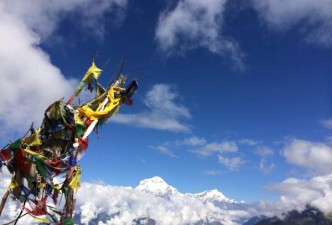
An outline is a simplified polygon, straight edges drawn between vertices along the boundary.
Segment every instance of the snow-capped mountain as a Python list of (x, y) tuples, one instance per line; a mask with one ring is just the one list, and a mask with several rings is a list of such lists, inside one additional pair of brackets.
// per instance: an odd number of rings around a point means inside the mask
[[(100, 221), (105, 224), (156, 225), (218, 225), (240, 225), (244, 221), (248, 220), (251, 216), (248, 212), (241, 210), (230, 210), (227, 208), (222, 208), (211, 202), (205, 202), (197, 198), (196, 194), (182, 194), (175, 188), (168, 184), (161, 177), (153, 177), (141, 181), (137, 187), (133, 189), (126, 188), (92, 184), (88, 183), (83, 183), (81, 189), (82, 196), (78, 196), (76, 204), (77, 224), (82, 225), (93, 225)], [(209, 196), (223, 196), (222, 193), (217, 194), (215, 190)], [(86, 196), (93, 196), (91, 199)], [(220, 198), (224, 200), (228, 198)]]
[(161, 177), (156, 176), (151, 178), (142, 180), (139, 184), (139, 185), (134, 189), (138, 191), (152, 194), (156, 196), (163, 197), (170, 197), (174, 195), (179, 196), (185, 196), (194, 198), (199, 200), (205, 203), (206, 202), (220, 202), (234, 204), (244, 203), (245, 202), (240, 202), (226, 197), (219, 191), (217, 189), (205, 191), (203, 192), (194, 194), (190, 193), (183, 194), (178, 191), (177, 189), (170, 185), (165, 182)]
[(249, 206), (243, 201), (237, 201), (233, 199), (228, 198), (222, 193), (216, 189), (193, 194), (194, 193), (188, 193), (184, 194), (179, 192), (176, 188), (166, 183), (162, 178), (156, 176), (151, 178), (142, 180), (139, 185), (134, 189), (141, 192), (142, 192), (151, 194), (158, 197), (162, 197), (168, 199), (172, 197), (187, 197), (192, 198), (198, 200), (203, 203), (211, 203), (220, 208), (226, 210), (244, 210)]
[(226, 196), (216, 189), (212, 190), (206, 191), (200, 193), (194, 194), (187, 194), (185, 195), (190, 196), (199, 200), (205, 203), (209, 202), (220, 208), (227, 209), (240, 210), (244, 210), (245, 208), (249, 206), (243, 201), (237, 201), (233, 199), (227, 198)]
[(237, 203), (237, 201), (230, 199), (226, 197), (220, 192), (216, 189), (212, 190), (206, 191), (200, 193), (194, 194), (187, 194), (185, 195), (190, 196), (200, 200), (204, 202), (222, 202), (233, 203)]
[(182, 194), (178, 192), (176, 188), (172, 187), (172, 186), (167, 184), (163, 179), (157, 176), (154, 177), (140, 181), (139, 185), (134, 189), (141, 192), (143, 192), (153, 194), (153, 195), (161, 197), (169, 197), (173, 195), (180, 195)]

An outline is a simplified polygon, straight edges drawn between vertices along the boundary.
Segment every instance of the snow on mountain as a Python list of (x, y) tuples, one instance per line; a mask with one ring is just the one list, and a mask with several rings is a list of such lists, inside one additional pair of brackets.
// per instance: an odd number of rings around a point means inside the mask
[(248, 212), (241, 210), (225, 210), (216, 206), (210, 202), (205, 203), (195, 198), (184, 195), (180, 193), (160, 178), (155, 177), (150, 179), (142, 180), (136, 189), (131, 189), (112, 186), (87, 183), (82, 183), (81, 187), (78, 192), (76, 202), (76, 220), (78, 225), (93, 225), (102, 222), (102, 224), (123, 225), (136, 225), (140, 224), (153, 225), (203, 225), (240, 225), (239, 220), (243, 221), (248, 219), (252, 216)]
[(226, 210), (246, 210), (250, 206), (243, 201), (235, 201), (237, 200), (227, 198), (225, 195), (216, 189), (212, 190), (205, 191), (197, 194), (189, 193), (184, 194), (177, 191), (177, 189), (166, 183), (162, 178), (156, 176), (151, 178), (142, 180), (138, 186), (134, 189), (137, 191), (154, 195), (154, 196), (161, 197), (166, 199), (175, 198), (173, 197), (188, 198), (193, 199), (205, 204), (207, 203), (211, 203), (215, 206), (221, 209)]
[(190, 196), (198, 199), (204, 202), (223, 202), (232, 203), (236, 203), (238, 202), (234, 200), (226, 197), (220, 192), (216, 189), (212, 190), (206, 191), (200, 193), (194, 194), (187, 194), (185, 195)]
[(141, 192), (143, 192), (153, 194), (153, 195), (163, 197), (169, 197), (173, 195), (182, 195), (182, 194), (178, 192), (176, 188), (172, 187), (172, 186), (167, 184), (163, 179), (157, 176), (154, 177), (140, 181), (139, 185), (134, 189)]
[(180, 193), (177, 189), (170, 185), (165, 182), (161, 177), (156, 176), (151, 178), (142, 180), (139, 184), (139, 185), (134, 189), (138, 191), (152, 194), (156, 196), (163, 197), (170, 197), (175, 195), (178, 196), (185, 196), (197, 199), (205, 203), (209, 202), (213, 203), (218, 202), (233, 204), (243, 203), (245, 202), (239, 202), (232, 199), (230, 199), (226, 197), (219, 191), (217, 189), (206, 191), (199, 193), (195, 194), (189, 193), (184, 194)]

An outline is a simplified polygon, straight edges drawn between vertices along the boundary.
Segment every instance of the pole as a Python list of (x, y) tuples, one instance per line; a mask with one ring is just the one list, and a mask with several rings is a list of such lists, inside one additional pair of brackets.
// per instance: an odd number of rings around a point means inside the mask
[(116, 80), (119, 78), (121, 74), (126, 63), (125, 59), (122, 63), (122, 65), (117, 78)]
[(108, 89), (109, 89), (114, 82), (114, 81), (118, 80), (118, 79), (120, 76), (126, 63), (125, 59), (122, 63), (121, 67), (116, 79), (114, 80), (113, 81), (114, 74), (113, 76), (110, 83), (109, 82)]
[(102, 70), (104, 71), (109, 64), (110, 63), (110, 59), (109, 58), (103, 67)]
[[(64, 220), (71, 219), (74, 209), (74, 190), (69, 185), (72, 179), (72, 177), (73, 175), (71, 173), (74, 171), (72, 171), (67, 172), (67, 176), (67, 177), (64, 184), (68, 189), (66, 201), (65, 206), (65, 211)], [(85, 132), (83, 136), (83, 139), (87, 138), (90, 134), (96, 125), (98, 121), (98, 119), (96, 120), (94, 120), (89, 126)], [(100, 111), (104, 109), (109, 100), (107, 96), (104, 100), (100, 109)], [(78, 144), (76, 141), (73, 145), (75, 148), (76, 149), (78, 148)], [(73, 154), (75, 157), (76, 158), (78, 152), (75, 150)], [(71, 176), (68, 176), (70, 174), (72, 175)], [(70, 170), (73, 170), (73, 166), (72, 169)]]
[(67, 193), (65, 194), (65, 198), (66, 200), (64, 208), (65, 208), (64, 213), (61, 217), (61, 224), (67, 220), (72, 218), (73, 206), (74, 200), (73, 196), (74, 197), (73, 189), (69, 186), (70, 182), (72, 179), (73, 174), (74, 170), (74, 165), (68, 172), (67, 170), (66, 179), (63, 185), (63, 186), (68, 187)]
[[(65, 220), (70, 219), (72, 218), (72, 214), (74, 209), (74, 191), (68, 184), (68, 190), (66, 202), (65, 207), (65, 216), (64, 218)], [(64, 222), (63, 220), (62, 222)]]
[(9, 190), (8, 188), (2, 199), (2, 201), (0, 207), (0, 216), (1, 214), (6, 202), (9, 195)]
[(139, 68), (137, 68), (135, 73), (134, 76), (134, 80), (137, 80), (138, 78), (138, 77), (140, 70), (140, 66), (137, 67)]

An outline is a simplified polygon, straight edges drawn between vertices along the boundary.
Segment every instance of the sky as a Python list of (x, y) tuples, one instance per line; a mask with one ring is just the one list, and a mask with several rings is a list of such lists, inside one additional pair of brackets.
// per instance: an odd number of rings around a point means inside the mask
[(89, 138), (89, 148), (80, 163), (83, 169), (82, 181), (93, 183), (102, 183), (117, 186), (137, 186), (140, 180), (158, 175), (182, 193), (195, 193), (217, 188), (229, 198), (253, 202), (263, 199), (271, 200), (293, 196), (298, 190), (306, 194), (304, 187), (326, 191), (331, 179), (320, 179), (332, 175), (332, 114), (331, 107), (332, 63), (332, 0), (292, 0), (288, 1), (272, 0), (175, 0), (171, 1), (93, 0), (50, 0), (47, 5), (41, 0), (34, 0), (34, 5), (22, 0), (5, 0), (0, 2), (0, 67), (3, 71), (1, 76), (0, 121), (1, 129), (0, 138), (2, 146), (24, 135), (31, 123), (40, 124), (45, 108), (54, 101), (63, 97), (68, 99), (91, 63), (93, 56), (97, 51), (96, 65), (102, 68), (109, 58), (110, 62), (98, 81), (107, 85), (122, 60), (127, 60), (124, 72), (130, 79), (137, 78), (139, 83), (133, 106), (122, 106), (119, 113), (100, 129), (98, 134), (92, 134)]

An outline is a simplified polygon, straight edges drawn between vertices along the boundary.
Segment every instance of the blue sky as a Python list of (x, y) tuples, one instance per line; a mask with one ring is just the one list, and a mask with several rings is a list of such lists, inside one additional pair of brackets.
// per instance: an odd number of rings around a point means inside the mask
[(101, 68), (110, 57), (111, 62), (100, 78), (101, 83), (107, 84), (116, 68), (124, 58), (128, 63), (124, 71), (131, 79), (137, 67), (142, 67), (138, 76), (139, 88), (132, 107), (122, 106), (120, 113), (100, 130), (100, 139), (94, 134), (90, 137), (88, 152), (81, 161), (83, 169), (83, 180), (123, 186), (135, 186), (143, 179), (158, 175), (182, 192), (199, 192), (209, 189), (220, 189), (227, 197), (252, 202), (261, 199), (275, 199), (279, 195), (273, 191), (273, 185), (290, 177), (306, 179), (330, 173), (332, 166), (331, 131), (332, 127), (331, 104), (332, 14), (331, 1), (318, 0), (315, 5), (309, 0), (275, 1), (207, 0), (149, 1), (101, 0), (98, 4), (88, 0), (77, 0), (70, 3), (51, 1), (48, 7), (38, 0), (34, 6), (18, 1), (5, 1), (1, 4), (0, 29), (4, 37), (0, 37), (1, 60), (0, 64), (4, 72), (1, 105), (8, 107), (0, 109), (0, 123), (5, 131), (0, 134), (3, 144), (22, 135), (31, 122), (41, 120), (45, 106), (62, 96), (68, 98), (91, 62), (94, 52), (98, 52), (97, 64)]

